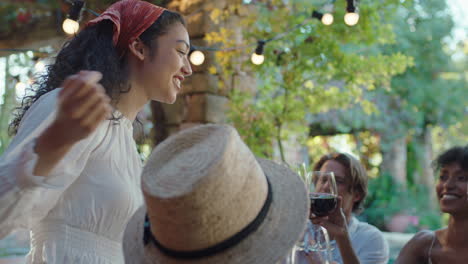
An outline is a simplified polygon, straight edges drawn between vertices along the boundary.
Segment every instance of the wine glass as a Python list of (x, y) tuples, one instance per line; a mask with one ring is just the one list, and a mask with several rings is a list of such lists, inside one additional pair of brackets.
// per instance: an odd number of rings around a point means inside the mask
[(285, 257), (285, 258), (280, 261), (279, 261), (275, 264), (298, 264), (298, 263), (297, 259), (296, 254), (298, 251), (298, 249), (296, 245), (288, 252), (288, 253)]
[[(283, 260), (276, 263), (277, 264), (303, 264), (307, 263), (322, 264), (328, 264), (335, 263), (331, 261), (332, 255), (330, 249), (326, 249), (318, 251), (308, 251), (303, 247), (301, 242), (297, 242), (295, 246), (288, 253)], [(325, 228), (321, 227), (316, 229), (319, 232), (325, 232), (321, 235), (325, 235), (328, 238)]]
[[(326, 216), (335, 210), (337, 206), (337, 186), (333, 172), (311, 171), (303, 164), (299, 169), (299, 173), (305, 182), (308, 189), (308, 193), (310, 200), (310, 212), (319, 217)], [(302, 239), (300, 248), (306, 252), (315, 251), (331, 251), (330, 242), (327, 230), (321, 226), (315, 225), (309, 220), (303, 239)]]
[(313, 171), (311, 174), (308, 185), (309, 189), (309, 196), (311, 204), (310, 212), (314, 214), (318, 217), (326, 216), (335, 210), (337, 206), (337, 188), (334, 173), (332, 172)]

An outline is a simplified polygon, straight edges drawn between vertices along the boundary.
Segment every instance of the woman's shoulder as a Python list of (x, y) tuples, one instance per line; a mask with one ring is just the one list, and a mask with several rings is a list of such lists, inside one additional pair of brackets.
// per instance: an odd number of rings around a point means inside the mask
[(419, 263), (427, 263), (428, 257), (429, 249), (433, 242), (435, 237), (433, 231), (427, 230), (422, 230), (415, 234), (405, 245), (401, 251), (395, 263), (398, 264)]
[(31, 108), (41, 106), (45, 106), (43, 105), (50, 107), (57, 103), (60, 91), (63, 89), (61, 88), (56, 88), (54, 89), (49, 91), (40, 96), (31, 106)]
[(28, 109), (24, 114), (23, 118), (22, 118), (20, 123), (18, 132), (21, 131), (21, 127), (25, 125), (25, 122), (29, 124), (33, 127), (37, 127), (39, 123), (41, 123), (47, 119), (52, 118), (55, 114), (57, 107), (58, 97), (59, 91), (60, 93), (61, 88), (57, 88), (46, 93), (39, 97)]
[(426, 246), (430, 246), (430, 245), (434, 239), (435, 235), (435, 231), (427, 230), (422, 230), (417, 233), (414, 236), (410, 241), (411, 242), (417, 245), (425, 247)]
[(415, 234), (411, 240), (407, 243), (407, 246), (411, 248), (414, 253), (416, 253), (421, 256), (426, 256), (428, 251), (432, 244), (435, 238), (435, 232), (430, 230), (422, 230)]

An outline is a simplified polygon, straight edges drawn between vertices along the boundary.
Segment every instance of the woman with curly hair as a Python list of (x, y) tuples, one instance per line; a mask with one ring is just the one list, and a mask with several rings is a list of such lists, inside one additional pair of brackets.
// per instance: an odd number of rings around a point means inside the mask
[(173, 103), (181, 89), (181, 82), (192, 73), (187, 57), (190, 47), (189, 37), (182, 17), (178, 14), (141, 0), (123, 0), (112, 5), (101, 15), (88, 23), (84, 29), (66, 44), (57, 55), (55, 63), (49, 67), (47, 74), (40, 80), (38, 89), (34, 95), (25, 99), (19, 113), (12, 123), (10, 128), (17, 134), (0, 160), (0, 238), (17, 228), (31, 229), (31, 250), (27, 257), (27, 263), (110, 263), (124, 263), (122, 251), (122, 235), (128, 220), (142, 203), (140, 187), (141, 162), (133, 138), (132, 123), (140, 109), (150, 100)]
[(401, 251), (395, 263), (402, 264), (437, 264), (446, 263), (461, 264), (468, 263), (468, 159), (468, 146), (463, 147), (459, 146), (448, 149), (436, 159), (434, 163), (439, 175), (435, 189), (439, 202), (440, 210), (444, 213), (449, 214), (448, 226), (444, 228), (434, 231), (423, 230), (418, 233), (407, 243)]

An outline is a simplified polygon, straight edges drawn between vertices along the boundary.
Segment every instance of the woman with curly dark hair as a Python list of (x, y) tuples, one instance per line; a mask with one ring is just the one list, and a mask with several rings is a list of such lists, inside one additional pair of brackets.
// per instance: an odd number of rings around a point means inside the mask
[(190, 47), (188, 35), (183, 18), (178, 14), (141, 0), (123, 0), (112, 5), (101, 15), (87, 24), (85, 28), (64, 46), (57, 56), (56, 60), (39, 84), (39, 88), (33, 96), (26, 98), (10, 128), (16, 135), (9, 147), (0, 159), (0, 238), (17, 228), (31, 229), (31, 250), (27, 258), (27, 263), (109, 263), (124, 263), (121, 240), (127, 221), (142, 203), (140, 187), (141, 162), (133, 138), (132, 123), (140, 109), (150, 100), (173, 103), (185, 77), (192, 73), (187, 57)]
[(404, 264), (437, 264), (446, 263), (461, 264), (468, 263), (468, 159), (468, 145), (464, 147), (453, 147), (444, 152), (435, 160), (434, 164), (439, 175), (435, 189), (439, 202), (440, 210), (444, 213), (449, 214), (448, 226), (444, 228), (434, 231), (425, 230), (418, 233), (407, 243), (401, 251), (395, 263)]

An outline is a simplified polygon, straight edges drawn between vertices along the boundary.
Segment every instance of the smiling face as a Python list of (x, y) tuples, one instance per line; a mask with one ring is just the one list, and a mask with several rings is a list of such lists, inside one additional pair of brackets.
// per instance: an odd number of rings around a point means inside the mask
[(462, 213), (468, 215), (468, 199), (467, 195), (468, 179), (468, 171), (462, 169), (458, 163), (454, 162), (443, 166), (440, 170), (439, 179), (436, 185), (436, 190), (437, 196), (439, 200), (439, 204), (442, 212), (453, 214), (458, 214)]
[(170, 26), (167, 33), (157, 38), (154, 46), (151, 52), (147, 46), (143, 47), (146, 49), (137, 70), (133, 71), (136, 75), (134, 79), (137, 83), (137, 86), (142, 87), (148, 100), (152, 100), (167, 103), (172, 103), (176, 100), (177, 94), (181, 91), (182, 83), (185, 77), (192, 75), (191, 67), (187, 56), (190, 50), (190, 44), (188, 32), (182, 24), (177, 22)]

